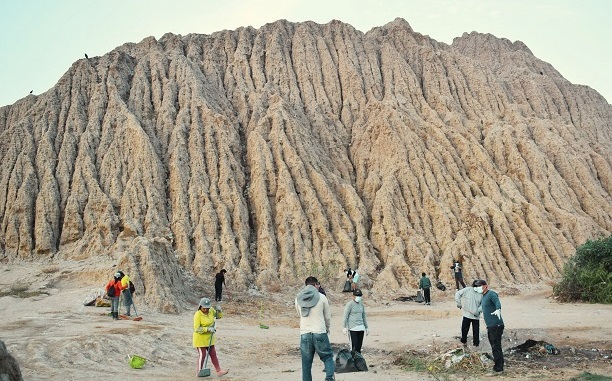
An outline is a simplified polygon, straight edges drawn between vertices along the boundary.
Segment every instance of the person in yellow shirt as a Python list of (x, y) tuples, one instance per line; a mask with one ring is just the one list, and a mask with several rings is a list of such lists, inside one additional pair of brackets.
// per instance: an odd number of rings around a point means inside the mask
[(130, 316), (131, 307), (133, 304), (133, 296), (129, 286), (130, 284), (130, 280), (129, 276), (120, 271), (117, 272), (121, 275), (122, 296), (123, 304), (126, 308), (126, 316)]
[(216, 331), (216, 319), (221, 317), (221, 308), (217, 306), (217, 309), (211, 307), (211, 301), (207, 298), (201, 298), (198, 309), (195, 313), (193, 320), (193, 345), (198, 352), (198, 363), (197, 367), (198, 373), (204, 368), (204, 364), (207, 352), (218, 376), (222, 376), (228, 373), (228, 370), (225, 370), (220, 367), (215, 348), (215, 339), (214, 334)]

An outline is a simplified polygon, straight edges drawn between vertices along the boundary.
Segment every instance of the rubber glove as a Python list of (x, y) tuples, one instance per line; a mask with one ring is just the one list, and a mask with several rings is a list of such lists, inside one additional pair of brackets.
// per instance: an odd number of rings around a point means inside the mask
[(200, 334), (204, 334), (205, 332), (204, 327), (201, 326), (195, 331)]
[(366, 329), (365, 332), (366, 336), (370, 335), (369, 334), (369, 329)]
[(345, 336), (348, 332), (347, 328), (343, 328), (343, 334), (345, 334)]
[(462, 309), (462, 306), (459, 304), (457, 304), (457, 308)]
[(213, 326), (209, 326), (211, 327), (207, 327), (207, 331), (213, 333), (217, 332), (216, 331), (216, 328)]
[(501, 311), (502, 310), (498, 309), (496, 310), (490, 314), (492, 315), (496, 315), (498, 319), (502, 320), (501, 319)]

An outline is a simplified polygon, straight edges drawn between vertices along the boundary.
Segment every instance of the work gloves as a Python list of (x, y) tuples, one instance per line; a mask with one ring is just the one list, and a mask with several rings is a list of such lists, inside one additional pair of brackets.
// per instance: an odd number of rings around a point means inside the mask
[(216, 331), (216, 328), (213, 326), (209, 326), (211, 327), (207, 327), (207, 331), (213, 333), (217, 332)]
[(204, 327), (201, 326), (195, 331), (199, 334), (204, 334), (205, 332), (205, 331)]
[(347, 328), (343, 328), (343, 333), (345, 336), (348, 332), (348, 329)]
[(370, 335), (369, 334), (369, 329), (366, 329), (365, 332), (366, 336)]
[(498, 309), (496, 310), (490, 314), (492, 315), (496, 315), (498, 319), (502, 320), (501, 319), (501, 311), (502, 310)]

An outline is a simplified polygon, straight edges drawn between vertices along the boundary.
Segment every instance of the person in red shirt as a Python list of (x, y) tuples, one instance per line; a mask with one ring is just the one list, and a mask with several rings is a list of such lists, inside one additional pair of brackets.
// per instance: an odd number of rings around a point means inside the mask
[(111, 280), (107, 284), (105, 288), (106, 294), (111, 302), (111, 315), (114, 320), (119, 320), (119, 298), (123, 289), (126, 288), (122, 285), (121, 278), (121, 273), (117, 272)]

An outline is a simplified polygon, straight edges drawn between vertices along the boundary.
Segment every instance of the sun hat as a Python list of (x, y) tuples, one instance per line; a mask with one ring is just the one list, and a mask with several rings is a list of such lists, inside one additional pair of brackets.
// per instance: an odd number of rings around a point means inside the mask
[(298, 293), (297, 298), (297, 303), (301, 308), (301, 316), (305, 317), (309, 315), (310, 308), (314, 307), (318, 302), (320, 298), (320, 293), (315, 287), (311, 285), (307, 285)]
[(211, 308), (211, 302), (209, 298), (202, 298), (199, 303), (200, 306), (206, 308)]
[(120, 278), (121, 276), (121, 274), (122, 273), (118, 272), (114, 274), (115, 279), (116, 278)]

